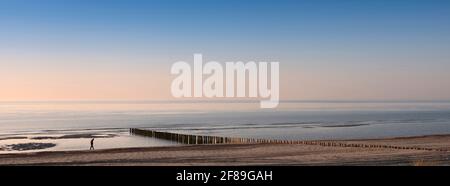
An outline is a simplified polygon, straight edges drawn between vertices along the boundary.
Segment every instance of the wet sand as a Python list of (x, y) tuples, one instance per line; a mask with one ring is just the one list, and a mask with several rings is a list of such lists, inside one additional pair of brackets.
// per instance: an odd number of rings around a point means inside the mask
[[(323, 146), (315, 144), (222, 144), (194, 145), (163, 147), (132, 148), (86, 151), (43, 152), (0, 155), (0, 165), (99, 165), (103, 166), (114, 165), (128, 165), (137, 166), (152, 165), (173, 166), (204, 165), (319, 165), (413, 165), (417, 166), (424, 165), (450, 165), (450, 135), (433, 135), (429, 136), (360, 140), (333, 140), (337, 143), (362, 144), (366, 146), (351, 147)], [(388, 145), (404, 148), (400, 149), (378, 147)]]

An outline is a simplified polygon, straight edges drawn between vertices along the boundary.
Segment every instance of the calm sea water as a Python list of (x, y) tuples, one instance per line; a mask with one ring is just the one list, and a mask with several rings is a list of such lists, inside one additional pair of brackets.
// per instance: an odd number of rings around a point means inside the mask
[[(191, 101), (177, 102), (133, 101), (123, 102), (0, 102), (0, 140), (0, 146), (12, 143), (29, 142), (29, 139), (7, 139), (8, 137), (62, 135), (83, 133), (118, 134), (116, 138), (99, 139), (99, 148), (107, 148), (168, 145), (173, 143), (162, 141), (145, 139), (128, 135), (127, 129), (134, 127), (173, 131), (184, 133), (226, 136), (284, 139), (345, 139), (391, 137), (439, 134), (450, 134), (450, 102), (367, 102), (337, 101), (333, 102), (321, 101), (288, 101), (280, 103), (279, 107), (275, 109), (260, 109), (258, 103), (250, 101), (246, 102), (201, 102)], [(60, 140), (57, 146), (52, 150), (75, 150), (85, 148), (86, 139), (80, 139), (74, 142), (75, 139), (69, 139), (64, 142)]]

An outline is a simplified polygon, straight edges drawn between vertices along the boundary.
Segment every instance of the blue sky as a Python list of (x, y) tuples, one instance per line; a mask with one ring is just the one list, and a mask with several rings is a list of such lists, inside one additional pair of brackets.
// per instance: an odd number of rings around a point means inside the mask
[(141, 47), (138, 45), (153, 46), (158, 45), (185, 50), (231, 47), (228, 49), (246, 47), (268, 49), (280, 48), (288, 54), (304, 48), (308, 49), (332, 47), (336, 45), (357, 49), (364, 43), (367, 49), (380, 49), (394, 46), (416, 48), (412, 45), (431, 44), (437, 49), (449, 41), (450, 1), (419, 1), (415, 0), (377, 1), (263, 1), (248, 0), (240, 1), (208, 1), (204, 0), (184, 1), (167, 0), (161, 1), (141, 0), (121, 1), (117, 0), (109, 1), (102, 0), (98, 1), (83, 0), (71, 1), (42, 0), (36, 1), (13, 1), (7, 0), (0, 3), (0, 20), (6, 29), (2, 29), (2, 38), (14, 41), (47, 43), (48, 47), (67, 42), (74, 42), (84, 46), (88, 43), (94, 46), (110, 46), (111, 42), (136, 42), (136, 47), (130, 46), (129, 50)]
[[(87, 70), (107, 74), (122, 70), (122, 78), (128, 78), (127, 74), (145, 73), (142, 69), (167, 70), (173, 62), (180, 60), (192, 60), (192, 53), (202, 52), (207, 59), (220, 61), (235, 60), (279, 60), (286, 81), (298, 80), (308, 87), (300, 85), (284, 89), (286, 98), (311, 99), (343, 99), (348, 96), (357, 99), (450, 99), (450, 78), (447, 74), (450, 67), (450, 0), (382, 0), (366, 1), (348, 0), (282, 1), (230, 0), (195, 0), (191, 1), (171, 0), (157, 1), (145, 0), (66, 0), (62, 1), (50, 0), (2, 0), (0, 4), (0, 54), (4, 59), (0, 63), (5, 71), (21, 74), (50, 74), (48, 78), (33, 80), (36, 89), (75, 89), (59, 85), (71, 82), (83, 83), (83, 81), (64, 76), (64, 71), (83, 74)], [(52, 99), (52, 95), (43, 94), (40, 96), (18, 96), (10, 99)], [(130, 93), (116, 94), (110, 98), (127, 99), (134, 96)], [(99, 97), (86, 91), (79, 99)], [(22, 84), (17, 86), (27, 86), (32, 81), (24, 76)], [(73, 96), (55, 96), (59, 99), (78, 99)], [(0, 95), (0, 99), (9, 99), (12, 93)], [(60, 83), (47, 82), (52, 78), (62, 79)], [(138, 98), (153, 99), (140, 94)], [(125, 87), (117, 85), (115, 90)], [(166, 96), (155, 96), (159, 99)], [(2, 80), (6, 84), (13, 83)], [(404, 95), (412, 91), (412, 95)]]

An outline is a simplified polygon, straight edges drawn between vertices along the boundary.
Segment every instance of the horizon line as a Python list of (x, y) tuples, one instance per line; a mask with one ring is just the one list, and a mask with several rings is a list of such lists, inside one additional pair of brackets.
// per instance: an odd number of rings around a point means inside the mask
[[(252, 98), (244, 99), (231, 99), (227, 98), (217, 99), (201, 99), (203, 98), (197, 99), (190, 98), (188, 99), (168, 100), (170, 99), (161, 100), (142, 99), (140, 100), (110, 99), (106, 100), (98, 99), (69, 100), (71, 99), (63, 100), (0, 100), (0, 104), (9, 103), (78, 103), (82, 104), (97, 103), (126, 104), (131, 104), (172, 103), (260, 103), (258, 102), (265, 99), (256, 99)], [(327, 99), (286, 99), (284, 100), (279, 100), (280, 103), (450, 103), (450, 100), (442, 99), (388, 99), (384, 100), (378, 99), (357, 99), (353, 100), (349, 99), (333, 99), (335, 100)]]

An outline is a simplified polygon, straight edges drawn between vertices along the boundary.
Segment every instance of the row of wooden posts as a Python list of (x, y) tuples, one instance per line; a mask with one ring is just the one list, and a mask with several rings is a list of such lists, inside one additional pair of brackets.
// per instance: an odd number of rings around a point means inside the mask
[(150, 130), (144, 129), (130, 128), (130, 133), (133, 135), (137, 135), (156, 138), (161, 139), (173, 141), (183, 144), (247, 144), (258, 143), (281, 144), (294, 144), (315, 145), (335, 147), (348, 147), (371, 148), (377, 148), (400, 149), (415, 150), (438, 151), (448, 151), (444, 149), (429, 148), (419, 147), (395, 146), (389, 145), (367, 144), (352, 143), (332, 141), (316, 141), (294, 140), (288, 140), (266, 139), (242, 138), (230, 137), (210, 136), (192, 135), (167, 132)]

